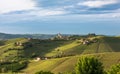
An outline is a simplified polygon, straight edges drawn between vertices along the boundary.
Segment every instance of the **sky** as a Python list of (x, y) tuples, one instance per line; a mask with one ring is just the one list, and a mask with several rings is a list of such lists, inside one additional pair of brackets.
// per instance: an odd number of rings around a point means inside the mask
[(0, 32), (4, 33), (19, 34), (54, 34), (58, 33), (71, 34), (85, 34), (92, 33), (110, 35), (120, 35), (120, 0), (0, 0)]

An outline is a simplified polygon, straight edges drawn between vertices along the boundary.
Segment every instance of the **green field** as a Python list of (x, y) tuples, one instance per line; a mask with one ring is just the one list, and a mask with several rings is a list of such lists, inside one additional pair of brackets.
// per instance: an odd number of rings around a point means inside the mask
[[(94, 56), (98, 58), (103, 64), (105, 68), (106, 71), (111, 65), (116, 64), (120, 62), (120, 57), (119, 59), (120, 53), (120, 37), (109, 37), (101, 36), (97, 36), (95, 37), (89, 37), (87, 38), (85, 37), (86, 40), (89, 40), (89, 44), (84, 44), (80, 41), (82, 41), (82, 38), (81, 37), (77, 39), (73, 40), (46, 40), (32, 39), (30, 40), (26, 38), (11, 39), (11, 40), (0, 41), (0, 59), (3, 61), (10, 61), (15, 59), (16, 58), (23, 58), (29, 60), (28, 66), (24, 69), (19, 72), (29, 73), (27, 74), (33, 74), (38, 71), (42, 70), (47, 71), (51, 71), (55, 73), (61, 72), (72, 71), (74, 70), (74, 67), (79, 57), (84, 56)], [(37, 61), (33, 60), (37, 57), (50, 57), (50, 59)], [(16, 42), (18, 42), (22, 44), (23, 45), (15, 45)], [(93, 41), (96, 39), (97, 39), (97, 41)]]
[[(45, 60), (38, 61), (38, 62), (33, 61), (32, 60), (28, 66), (29, 67), (21, 71), (23, 72), (31, 74), (33, 74), (38, 71), (42, 70), (47, 71), (51, 71), (55, 73), (62, 72), (73, 71), (76, 63), (77, 63), (77, 61), (81, 56), (81, 55), (77, 55), (77, 56), (68, 57), (62, 58), (53, 59)], [(120, 52), (109, 52), (111, 53), (106, 53), (92, 54), (82, 55), (83, 56), (93, 56), (98, 57), (101, 62), (103, 62), (103, 64), (106, 70), (110, 68), (110, 66), (116, 64), (120, 62), (120, 58), (119, 55), (120, 57)]]

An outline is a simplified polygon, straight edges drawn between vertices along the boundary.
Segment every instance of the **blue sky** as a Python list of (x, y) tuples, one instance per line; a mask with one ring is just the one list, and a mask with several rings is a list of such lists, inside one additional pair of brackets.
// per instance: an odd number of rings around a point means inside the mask
[(111, 35), (120, 35), (120, 0), (0, 0), (0, 32), (6, 33), (19, 34), (17, 33), (24, 34), (28, 33), (32, 34), (34, 33), (49, 34), (61, 33), (68, 34), (82, 34), (93, 33)]

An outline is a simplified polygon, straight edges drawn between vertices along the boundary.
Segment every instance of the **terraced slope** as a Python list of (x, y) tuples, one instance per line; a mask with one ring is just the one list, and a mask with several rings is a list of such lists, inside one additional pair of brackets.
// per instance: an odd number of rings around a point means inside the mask
[[(74, 68), (75, 63), (76, 63), (78, 58), (82, 55), (93, 55), (98, 56), (103, 63), (104, 63), (105, 69), (107, 69), (113, 64), (120, 62), (120, 57), (119, 59), (120, 53), (120, 37), (101, 37), (97, 36), (97, 37), (86, 38), (87, 41), (87, 39), (91, 40), (91, 42), (88, 44), (83, 44), (81, 41), (81, 39), (75, 40), (47, 40), (31, 39), (31, 40), (23, 38), (9, 40), (5, 41), (1, 41), (0, 44), (0, 59), (3, 60), (12, 60), (19, 56), (28, 59), (35, 59), (36, 57), (55, 57), (53, 58), (46, 60), (42, 60), (37, 62), (33, 60), (29, 63), (27, 68), (21, 71), (28, 73), (30, 73), (32, 74), (40, 70), (47, 70), (51, 71), (55, 73), (68, 71), (72, 71)], [(15, 43), (18, 42), (19, 42), (23, 44), (24, 45), (20, 45), (16, 46)], [(92, 41), (92, 39), (97, 39), (97, 41), (93, 42)], [(59, 58), (54, 58), (57, 56), (61, 57)], [(73, 56), (70, 56), (71, 55)]]
[(76, 40), (71, 43), (64, 45), (56, 48), (54, 49), (59, 49), (59, 52), (58, 54), (57, 51), (53, 50), (53, 51), (47, 53), (46, 56), (53, 56), (51, 54), (55, 55), (60, 54), (60, 52), (65, 53), (63, 54), (70, 55), (71, 54), (72, 55), (87, 54), (99, 53), (108, 52), (112, 52), (114, 48), (111, 48), (109, 44), (104, 40), (104, 37), (100, 37), (102, 38), (99, 38), (97, 42), (88, 44), (85, 44), (85, 45), (80, 42), (77, 42), (80, 40)]
[(53, 56), (58, 55), (64, 53), (69, 54), (65, 52), (70, 51), (70, 49), (74, 48), (75, 47), (80, 45), (80, 43), (77, 43), (76, 39), (75, 41), (73, 41), (70, 43), (60, 46), (56, 48), (50, 52), (49, 52), (44, 56)]
[[(78, 56), (68, 57), (55, 59), (43, 60), (37, 62), (33, 61), (31, 61), (31, 63), (27, 66), (29, 67), (21, 71), (23, 72), (31, 74), (33, 74), (38, 71), (42, 70), (47, 71), (51, 71), (55, 73), (61, 72), (72, 71), (74, 70), (74, 67), (77, 62), (78, 58), (81, 57), (79, 54)], [(119, 59), (120, 53), (120, 52), (109, 52), (111, 53), (107, 53), (95, 54), (87, 54), (82, 56), (94, 56), (95, 56), (99, 58), (100, 60), (101, 61), (102, 61), (105, 68), (106, 69), (107, 69), (112, 65), (117, 63), (120, 62), (120, 57)]]
[[(27, 72), (31, 73), (31, 70), (33, 70), (32, 72), (33, 74), (35, 69), (35, 72), (41, 70), (49, 70), (55, 73), (68, 71), (72, 71), (74, 68), (74, 66), (77, 61), (77, 60), (80, 56), (80, 54), (83, 55), (88, 55), (86, 56), (93, 55), (99, 57), (99, 58), (103, 63), (105, 67), (105, 69), (108, 69), (112, 64), (116, 64), (116, 63), (120, 62), (120, 57), (119, 59), (120, 54), (119, 50), (120, 46), (119, 47), (120, 41), (118, 37), (99, 37), (98, 41), (97, 42), (86, 45), (82, 44), (83, 43), (77, 42), (80, 40), (76, 40), (70, 43), (63, 45), (60, 46), (56, 48), (50, 52), (47, 53), (46, 56), (51, 56), (52, 54), (52, 56), (57, 54), (59, 54), (55, 52), (55, 49), (59, 49), (59, 53), (61, 51), (65, 53), (63, 54), (69, 55), (67, 54), (72, 54), (75, 56), (71, 56), (55, 59), (42, 60), (38, 62), (33, 61), (29, 64), (28, 68), (27, 68), (22, 71)], [(33, 62), (34, 64), (35, 62), (34, 67), (36, 63), (36, 65), (38, 67), (34, 68), (33, 68)], [(54, 61), (54, 64), (48, 63), (46, 63), (51, 61)], [(47, 64), (47, 66), (42, 63), (40, 62), (43, 62)], [(62, 63), (60, 62), (63, 61)], [(44, 67), (45, 65), (45, 69)]]
[(120, 51), (120, 37), (105, 37), (103, 38), (105, 42), (106, 42), (109, 47), (110, 45), (111, 51), (118, 52)]
[[(34, 39), (30, 40), (23, 38), (9, 40), (4, 42), (4, 43), (5, 44), (0, 46), (0, 52), (2, 56), (3, 54), (2, 58), (3, 56), (7, 56), (12, 53), (16, 55), (18, 51), (14, 50), (9, 50), (12, 49), (23, 49), (21, 53), (25, 56), (24, 57), (28, 58), (35, 57), (51, 57), (61, 55), (71, 55), (88, 54), (98, 53), (109, 52), (115, 52), (119, 51), (120, 47), (119, 46), (120, 42), (120, 38), (118, 37), (95, 37), (99, 40), (98, 41), (93, 43), (87, 44), (83, 44), (79, 41), (81, 40), (42, 40)], [(15, 46), (14, 43), (16, 42), (20, 42), (24, 44), (24, 46)]]
[[(68, 44), (74, 41), (63, 41), (65, 40), (58, 41), (46, 40), (32, 39), (31, 40), (24, 38), (18, 38), (16, 39), (12, 39), (4, 41), (1, 41), (0, 44), (0, 59), (3, 60), (10, 60), (14, 59), (20, 55), (25, 58), (33, 58), (35, 55), (35, 57), (40, 56), (41, 56), (41, 57), (46, 55), (48, 53), (52, 51), (57, 47), (60, 47), (62, 45)], [(15, 44), (18, 43), (18, 45)], [(55, 54), (57, 54), (56, 52)]]
[(37, 40), (31, 40), (27, 43), (25, 44), (24, 53), (26, 57), (30, 57), (34, 55), (32, 54), (35, 54), (35, 56), (42, 57), (50, 57), (58, 55), (60, 52), (61, 51), (56, 50), (56, 48), (61, 47), (68, 44), (68, 45), (74, 41), (70, 40), (71, 41), (63, 40), (39, 40), (35, 39)]
[(78, 44), (78, 45), (72, 48), (71, 48), (64, 52), (71, 54), (69, 53), (74, 54), (90, 54), (97, 53), (110, 52), (119, 52), (120, 50), (120, 38), (116, 37), (100, 37), (97, 42), (89, 44), (89, 45)]

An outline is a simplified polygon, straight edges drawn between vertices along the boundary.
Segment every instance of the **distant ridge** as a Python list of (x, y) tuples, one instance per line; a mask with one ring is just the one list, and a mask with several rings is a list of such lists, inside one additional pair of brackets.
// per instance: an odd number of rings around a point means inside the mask
[[(18, 38), (28, 38), (41, 39), (47, 39), (52, 38), (58, 35), (60, 33), (56, 34), (15, 34), (1, 33), (0, 31), (0, 40), (4, 40)], [(79, 34), (60, 34), (63, 36), (86, 36), (90, 34), (94, 34), (95, 33), (90, 33), (88, 34), (83, 35)], [(107, 36), (105, 35), (98, 35), (101, 36)]]
[(0, 40), (12, 39), (17, 38), (31, 38), (42, 39), (46, 39), (51, 38), (55, 36), (55, 34), (10, 34), (4, 33), (0, 33)]
[[(4, 40), (18, 38), (28, 38), (41, 39), (47, 39), (55, 37), (57, 34), (12, 34), (4, 33), (0, 33), (0, 40)], [(70, 36), (75, 34), (61, 34), (64, 36)]]

